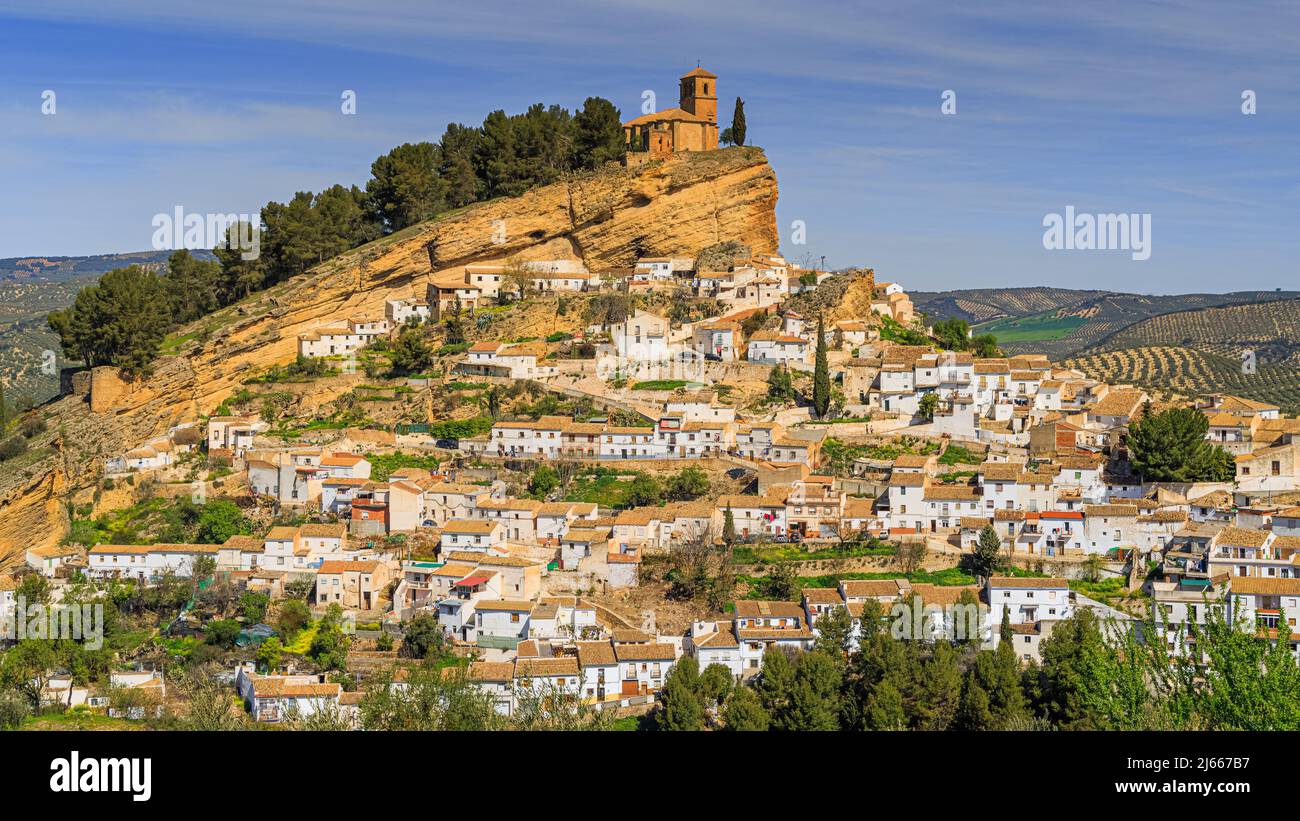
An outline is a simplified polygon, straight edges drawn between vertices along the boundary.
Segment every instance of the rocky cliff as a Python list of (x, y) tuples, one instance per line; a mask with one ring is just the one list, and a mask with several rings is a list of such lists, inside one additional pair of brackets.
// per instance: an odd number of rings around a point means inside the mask
[(99, 482), (104, 457), (117, 455), (174, 425), (209, 414), (249, 377), (294, 359), (298, 335), (345, 319), (383, 316), (385, 300), (425, 295), (428, 283), (454, 277), (465, 264), (520, 259), (575, 259), (593, 270), (630, 266), (638, 255), (691, 255), (710, 244), (737, 239), (757, 253), (778, 252), (776, 221), (777, 180), (761, 149), (731, 148), (699, 154), (688, 154), (634, 168), (609, 168), (539, 188), (518, 197), (491, 201), (451, 212), (327, 261), (304, 274), (203, 319), (173, 337), (172, 348), (157, 361), (151, 377), (127, 382), (109, 367), (78, 375), (73, 392), (44, 407), (50, 423), (49, 455), (17, 475), (0, 475), (0, 567), (27, 547), (59, 543), (68, 528), (60, 498), (85, 497)]

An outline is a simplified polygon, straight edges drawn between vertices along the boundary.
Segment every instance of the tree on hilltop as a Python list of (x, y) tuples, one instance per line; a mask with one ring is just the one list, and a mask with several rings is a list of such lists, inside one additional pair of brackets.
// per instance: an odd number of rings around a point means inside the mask
[(441, 161), (439, 145), (428, 142), (402, 144), (375, 160), (371, 167), (372, 178), (366, 186), (367, 200), (371, 212), (390, 233), (431, 218), (444, 208), (444, 187), (438, 172)]
[(594, 169), (608, 162), (618, 160), (625, 152), (625, 138), (622, 128), (620, 111), (608, 100), (600, 97), (587, 97), (582, 109), (575, 114), (573, 120), (573, 165), (577, 168)]
[(746, 126), (743, 99), (737, 97), (735, 103), (732, 124), (729, 130), (731, 141), (738, 146), (744, 146), (746, 138)]

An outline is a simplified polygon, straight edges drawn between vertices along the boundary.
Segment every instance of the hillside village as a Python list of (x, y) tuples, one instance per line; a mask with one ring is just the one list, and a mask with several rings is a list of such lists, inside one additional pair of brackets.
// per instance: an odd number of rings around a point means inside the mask
[[(855, 653), (914, 606), (924, 639), (956, 636), (1028, 668), (1045, 662), (1041, 647), (1083, 611), (1117, 630), (1130, 630), (1193, 666), (1211, 663), (1197, 637), (1217, 619), (1243, 625), (1300, 659), (1300, 637), (1287, 638), (1300, 613), (1300, 422), (1270, 404), (1221, 394), (1158, 402), (1142, 387), (1101, 382), (1035, 353), (1006, 356), (917, 313), (903, 282), (878, 281), (873, 270), (825, 271), (731, 241), (676, 255), (638, 254), (627, 267), (588, 267), (582, 258), (536, 254), (434, 266), (375, 312), (331, 316), (295, 335), (296, 356), (252, 376), (205, 415), (99, 459), (96, 495), (59, 544), (31, 547), (0, 581), (0, 615), (12, 622), (35, 594), (47, 601), (118, 601), (137, 641), (116, 649), (135, 666), (94, 676), (39, 665), (28, 680), (38, 705), (104, 711), (129, 720), (161, 716), (172, 706), (162, 660), (201, 655), (222, 668), (209, 678), (256, 723), (302, 722), (316, 715), (350, 728), (366, 725), (364, 699), (411, 691), (429, 669), (458, 671), (500, 718), (515, 719), (560, 702), (621, 717), (660, 714), (679, 665), (724, 670), (725, 690), (754, 681), (785, 651)], [(715, 76), (699, 68), (684, 77), (682, 107), (625, 123), (632, 166), (718, 148)], [(1172, 418), (1203, 432), (1188, 453), (1214, 462), (1202, 475), (1154, 476), (1152, 439)], [(722, 697), (714, 697), (703, 725), (727, 723)], [(211, 540), (175, 541), (176, 533), (202, 534)]]
[[(213, 415), (106, 461), (106, 482), (169, 481), (197, 457), (228, 468), (228, 495), (302, 521), (210, 544), (110, 543), (29, 550), (25, 562), (56, 590), (82, 581), (132, 580), (141, 586), (204, 572), (275, 602), (296, 584), (317, 614), (335, 606), (349, 622), (393, 631), (421, 616), (431, 620), (504, 715), (518, 709), (522, 690), (543, 685), (595, 706), (650, 706), (681, 658), (721, 665), (740, 682), (756, 674), (771, 648), (813, 649), (824, 614), (843, 606), (857, 636), (867, 600), (888, 608), (912, 597), (943, 607), (964, 599), (987, 606), (979, 641), (997, 647), (1001, 619), (1009, 618), (1017, 657), (1030, 663), (1055, 626), (1083, 607), (1109, 619), (1142, 619), (1163, 609), (1169, 647), (1192, 653), (1182, 625), (1206, 622), (1209, 607), (1288, 623), (1300, 614), (1300, 507), (1272, 501), (1297, 492), (1296, 421), (1260, 403), (1217, 395), (1197, 402), (1211, 440), (1234, 455), (1233, 482), (1145, 482), (1126, 461), (1125, 434), (1150, 405), (1142, 389), (1097, 382), (1036, 355), (987, 358), (884, 338), (900, 328), (923, 334), (902, 286), (855, 272), (851, 288), (871, 291), (871, 314), (827, 323), (796, 311), (791, 303), (833, 276), (764, 255), (720, 272), (698, 270), (691, 259), (642, 258), (629, 270), (588, 272), (545, 261), (523, 266), (533, 290), (504, 297), (508, 265), (466, 265), (463, 280), (434, 282), (425, 294), (388, 302), (383, 317), (356, 317), (300, 336), (299, 356), (336, 365), (402, 333), (542, 293), (638, 295), (660, 290), (718, 301), (721, 316), (681, 323), (637, 307), (618, 321), (584, 327), (578, 338), (596, 348), (592, 359), (560, 359), (545, 342), (479, 341), (452, 356), (448, 374), (408, 380), (435, 389), (465, 380), (495, 391), (523, 379), (606, 411), (494, 420), (482, 433), (435, 439), (418, 424), (398, 432), (351, 431), (317, 446), (283, 441), (258, 414)], [(725, 552), (780, 544), (812, 556), (895, 555), (868, 569), (897, 570), (910, 552), (914, 567), (954, 567), (974, 554), (986, 531), (995, 534), (999, 563), (1019, 571), (948, 586), (909, 581), (907, 571), (793, 589), (789, 599), (735, 598), (719, 611), (698, 601), (686, 621), (661, 623), (652, 601), (634, 594), (657, 564), (695, 546)], [(643, 468), (692, 472), (703, 490), (681, 500), (614, 507), (575, 499), (532, 479), (548, 470), (571, 478), (592, 470), (640, 477)], [(240, 667), (235, 687), (259, 721), (357, 703), (339, 684), (322, 685), (314, 674), (255, 670)], [(745, 380), (776, 386), (814, 374), (819, 329), (839, 407), (824, 419), (790, 393), (765, 404), (737, 406), (722, 399)], [(4, 581), (4, 603), (12, 610), (20, 577)], [(51, 699), (94, 700), (51, 685)], [(374, 471), (409, 455), (422, 465)], [(737, 493), (710, 491), (731, 475)]]

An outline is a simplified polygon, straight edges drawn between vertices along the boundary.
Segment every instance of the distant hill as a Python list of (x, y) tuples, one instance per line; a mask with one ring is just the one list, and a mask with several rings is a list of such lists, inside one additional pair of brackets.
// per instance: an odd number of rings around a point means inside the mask
[[(0, 259), (0, 378), (4, 379), (9, 402), (24, 396), (38, 403), (58, 394), (58, 373), (45, 373), (42, 366), (46, 360), (44, 351), (59, 351), (57, 338), (47, 327), (45, 317), (51, 311), (70, 306), (81, 288), (94, 283), (103, 274), (113, 269), (138, 264), (163, 268), (171, 251), (146, 251), (140, 252), (72, 257), (49, 257), (37, 256)], [(194, 255), (201, 258), (213, 258), (209, 251), (194, 251)], [(58, 367), (65, 366), (60, 353)]]
[[(1127, 382), (1188, 393), (1223, 392), (1277, 404), (1290, 413), (1300, 413), (1300, 299), (1294, 299), (1169, 313), (1143, 320), (1106, 335), (1094, 345), (1064, 363), (1106, 381)], [(1243, 352), (1254, 353), (1254, 373), (1243, 368)]]
[(1149, 295), (1091, 290), (1075, 290), (1045, 287), (1028, 287), (912, 293), (913, 303), (932, 320), (959, 318), (972, 323), (978, 333), (991, 333), (998, 337), (1000, 346), (1009, 353), (1040, 352), (1055, 358), (1063, 358), (1097, 345), (1102, 340), (1130, 326), (1157, 316), (1176, 312), (1232, 305), (1263, 304), (1300, 297), (1297, 291), (1256, 291), (1215, 294)]

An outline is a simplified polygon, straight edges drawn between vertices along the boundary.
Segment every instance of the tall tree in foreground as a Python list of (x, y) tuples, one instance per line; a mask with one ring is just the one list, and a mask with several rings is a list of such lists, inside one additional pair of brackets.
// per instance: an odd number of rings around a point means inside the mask
[(824, 416), (829, 409), (831, 398), (831, 386), (829, 372), (827, 348), (824, 330), (824, 317), (819, 314), (817, 336), (813, 392), (813, 402), (814, 410), (819, 418)]
[(735, 103), (732, 124), (729, 130), (730, 132), (731, 141), (738, 146), (744, 146), (746, 137), (746, 126), (743, 99), (737, 97)]

